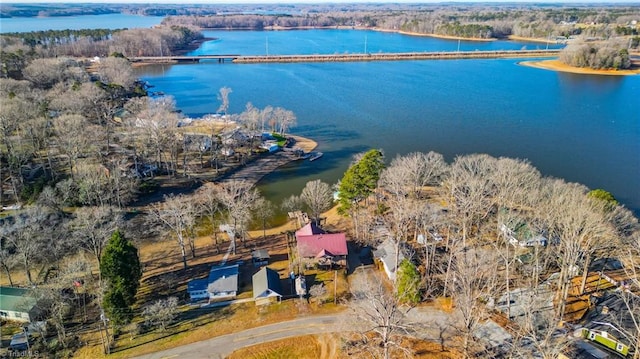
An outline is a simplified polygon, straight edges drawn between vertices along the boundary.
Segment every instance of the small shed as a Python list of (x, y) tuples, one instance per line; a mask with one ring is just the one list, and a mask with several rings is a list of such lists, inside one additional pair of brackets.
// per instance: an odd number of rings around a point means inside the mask
[(306, 284), (306, 280), (304, 275), (300, 275), (295, 278), (295, 283), (296, 293), (299, 297), (303, 298), (302, 297), (306, 296), (307, 292)]
[(275, 301), (280, 301), (282, 297), (282, 291), (280, 283), (280, 278), (278, 272), (267, 267), (263, 267), (260, 271), (253, 275), (252, 279), (253, 287), (253, 296), (256, 305), (264, 305), (269, 304)]
[(255, 267), (263, 266), (268, 264), (270, 257), (268, 250), (264, 249), (260, 249), (252, 251), (252, 260)]

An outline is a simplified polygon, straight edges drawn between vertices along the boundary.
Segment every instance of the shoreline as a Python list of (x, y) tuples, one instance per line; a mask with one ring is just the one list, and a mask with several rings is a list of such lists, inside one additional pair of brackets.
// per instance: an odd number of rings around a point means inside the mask
[(429, 33), (423, 33), (400, 30), (379, 28), (375, 27), (353, 26), (338, 25), (336, 26), (296, 26), (292, 27), (274, 26), (266, 26), (261, 29), (246, 27), (233, 28), (229, 29), (211, 28), (200, 28), (201, 31), (280, 31), (303, 30), (365, 30), (392, 33), (397, 33), (402, 35), (424, 37), (430, 37), (451, 40), (457, 40), (475, 42), (488, 42), (497, 41), (499, 38), (470, 38), (458, 36), (444, 35)]
[(395, 32), (404, 35), (410, 36), (425, 37), (429, 37), (447, 40), (456, 40), (474, 42), (490, 42), (497, 41), (497, 38), (470, 38), (458, 36), (447, 35), (433, 34), (434, 33), (429, 34), (414, 32), (399, 30), (391, 30), (391, 32)]
[[(281, 150), (279, 151), (256, 158), (242, 166), (236, 168), (213, 180), (214, 183), (222, 183), (233, 180), (243, 180), (251, 183), (255, 186), (259, 183), (261, 179), (269, 174), (274, 172), (279, 168), (292, 162), (301, 161), (291, 152)], [(304, 137), (295, 135), (287, 134), (286, 137), (291, 137), (296, 141), (294, 146), (299, 148), (306, 152), (311, 152), (319, 145), (314, 140)]]
[[(213, 170), (197, 173), (190, 173), (187, 177), (156, 176), (155, 178), (159, 184), (158, 188), (154, 191), (141, 196), (131, 203), (130, 208), (145, 211), (148, 206), (154, 203), (163, 201), (164, 196), (170, 194), (191, 194), (202, 185), (209, 183), (219, 184), (232, 180), (244, 180), (256, 186), (263, 177), (275, 171), (279, 168), (292, 162), (300, 160), (291, 152), (281, 150), (274, 153), (258, 155), (243, 165), (238, 165), (221, 174), (216, 174)], [(291, 137), (295, 139), (294, 147), (298, 147), (307, 153), (312, 151), (319, 145), (315, 141), (309, 138), (295, 135), (287, 134), (286, 137)]]
[(627, 76), (640, 74), (640, 68), (636, 67), (628, 70), (599, 70), (588, 68), (580, 68), (567, 65), (557, 60), (526, 61), (522, 61), (518, 63), (519, 65), (553, 71), (578, 74), (595, 75), (616, 76)]
[[(178, 56), (185, 55), (189, 52), (194, 51), (201, 47), (204, 42), (211, 41), (219, 40), (216, 38), (203, 37), (205, 38), (192, 41), (190, 44), (179, 49), (175, 49), (175, 55)], [(177, 61), (166, 61), (162, 62), (131, 62), (131, 66), (134, 68), (137, 68), (150, 65), (155, 65), (159, 64), (166, 65), (170, 65), (177, 64)]]
[(538, 43), (547, 44), (555, 44), (558, 42), (550, 40), (542, 38), (536, 38), (526, 37), (514, 35), (510, 35), (506, 38), (511, 41), (524, 42)]

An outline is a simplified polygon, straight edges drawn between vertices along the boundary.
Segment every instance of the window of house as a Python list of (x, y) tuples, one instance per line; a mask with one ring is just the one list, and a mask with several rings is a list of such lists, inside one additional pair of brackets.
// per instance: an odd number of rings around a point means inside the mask
[(0, 317), (8, 317), (8, 313), (3, 311), (0, 311)]

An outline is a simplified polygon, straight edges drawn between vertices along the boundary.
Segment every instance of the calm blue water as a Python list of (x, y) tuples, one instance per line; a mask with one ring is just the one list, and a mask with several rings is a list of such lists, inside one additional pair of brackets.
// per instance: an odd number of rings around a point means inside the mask
[[(435, 151), (444, 154), (449, 161), (459, 154), (480, 153), (528, 159), (544, 174), (582, 183), (592, 188), (605, 188), (638, 214), (640, 207), (640, 76), (615, 77), (566, 74), (521, 66), (513, 59), (494, 60), (450, 60), (394, 62), (286, 64), (205, 64), (147, 67), (141, 76), (155, 86), (155, 90), (174, 96), (180, 109), (187, 115), (196, 116), (216, 111), (217, 107), (216, 93), (223, 85), (232, 88), (230, 112), (241, 112), (248, 101), (261, 108), (270, 105), (284, 107), (295, 111), (299, 124), (291, 132), (315, 139), (326, 156), (317, 161), (295, 163), (265, 178), (260, 188), (274, 202), (300, 191), (307, 181), (318, 178), (334, 184), (342, 175), (354, 154), (374, 147), (383, 149), (388, 159), (413, 151)], [(270, 53), (310, 53), (357, 52), (364, 44), (365, 34), (370, 52), (385, 51), (430, 51), (456, 49), (459, 42), (384, 33), (330, 30), (326, 31), (252, 32), (211, 32), (219, 40), (204, 44), (198, 53), (263, 54), (268, 36)], [(505, 42), (463, 43), (461, 49), (503, 46), (498, 48), (521, 48), (525, 45)]]
[(121, 14), (107, 14), (103, 15), (88, 15), (76, 16), (54, 17), (32, 18), (17, 17), (13, 18), (4, 18), (0, 19), (0, 33), (40, 31), (48, 30), (83, 29), (90, 29), (105, 28), (110, 29), (133, 28), (148, 28), (158, 24), (162, 21), (163, 17), (153, 16), (144, 16)]
[[(473, 51), (535, 49), (546, 49), (546, 44), (520, 43), (505, 41), (477, 42), (465, 41), (448, 41), (427, 37), (410, 36), (384, 32), (349, 30), (296, 30), (294, 31), (207, 31), (203, 32), (206, 37), (219, 39), (218, 40), (204, 43), (199, 49), (191, 53), (195, 55), (208, 54), (223, 54), (259, 55), (311, 54), (362, 53), (399, 52), (447, 51), (457, 51), (459, 46), (460, 51)], [(562, 45), (550, 45), (549, 48), (557, 48)]]

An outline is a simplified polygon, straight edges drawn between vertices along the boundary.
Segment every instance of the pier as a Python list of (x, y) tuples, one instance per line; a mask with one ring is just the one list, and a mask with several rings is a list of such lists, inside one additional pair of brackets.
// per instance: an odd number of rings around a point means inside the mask
[(258, 63), (298, 63), (321, 62), (352, 62), (377, 61), (435, 60), (456, 59), (479, 59), (512, 58), (553, 57), (557, 56), (561, 50), (555, 49), (547, 50), (511, 50), (489, 51), (412, 52), (404, 53), (370, 53), (348, 54), (322, 54), (300, 55), (252, 55), (248, 56), (236, 55), (211, 55), (131, 57), (130, 60), (134, 62), (157, 63), (197, 63), (203, 60), (213, 60), (219, 63), (239, 63), (243, 64)]

